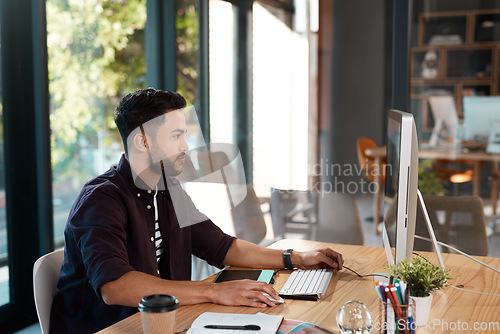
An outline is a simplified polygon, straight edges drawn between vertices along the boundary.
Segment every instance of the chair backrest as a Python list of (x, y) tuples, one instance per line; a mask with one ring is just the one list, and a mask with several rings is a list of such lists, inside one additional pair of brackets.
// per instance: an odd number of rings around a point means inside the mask
[(41, 257), (35, 262), (33, 270), (33, 283), (35, 303), (42, 333), (48, 333), (49, 331), (51, 307), (53, 298), (57, 291), (57, 285), (64, 256), (64, 250), (57, 250)]
[[(489, 251), (488, 240), (486, 230), (486, 222), (483, 205), (481, 198), (476, 196), (437, 196), (425, 195), (424, 200), (437, 240), (446, 243), (472, 255), (487, 256)], [(416, 229), (415, 234), (427, 237), (429, 237), (421, 209), (420, 207), (417, 211)], [(432, 246), (430, 243), (416, 239), (414, 249), (419, 250), (432, 251)], [(450, 252), (447, 248), (443, 248), (441, 252)]]
[(361, 220), (355, 198), (351, 195), (342, 193), (324, 193), (319, 200), (319, 212), (318, 233), (317, 241), (356, 245), (364, 245), (364, 235)]
[[(372, 148), (377, 148), (378, 146), (375, 141), (371, 138), (367, 137), (362, 137), (357, 139), (357, 148), (358, 162), (362, 170), (364, 171), (364, 175), (368, 180), (373, 182), (375, 178), (371, 172), (375, 167), (375, 162), (374, 158), (369, 157), (365, 154), (365, 150)], [(380, 172), (385, 173), (385, 169)]]
[(263, 212), (253, 186), (247, 184), (247, 191), (246, 196), (242, 202), (235, 206), (231, 212), (232, 212), (235, 233), (238, 238), (257, 244), (261, 243), (266, 236), (267, 230)]
[(314, 240), (316, 237), (316, 229), (318, 204), (317, 203), (317, 193), (314, 191), (309, 191), (286, 189), (271, 188), (270, 205), (271, 216), (273, 225), (274, 236), (278, 238), (284, 238), (286, 231), (302, 233), (306, 233), (309, 238)]

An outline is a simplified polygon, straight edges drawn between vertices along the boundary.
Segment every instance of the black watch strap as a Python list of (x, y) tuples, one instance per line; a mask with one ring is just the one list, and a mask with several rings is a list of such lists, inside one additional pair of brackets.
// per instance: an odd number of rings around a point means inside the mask
[(294, 267), (291, 261), (291, 252), (294, 250), (292, 249), (287, 249), (283, 254), (284, 261), (285, 267), (285, 268), (289, 270), (293, 270), (294, 268)]

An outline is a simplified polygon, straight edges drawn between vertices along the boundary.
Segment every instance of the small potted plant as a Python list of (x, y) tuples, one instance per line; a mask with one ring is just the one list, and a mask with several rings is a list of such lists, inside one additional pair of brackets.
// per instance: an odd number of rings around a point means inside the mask
[(405, 282), (410, 295), (410, 299), (412, 299), (415, 307), (415, 322), (417, 326), (425, 325), (428, 319), (433, 296), (432, 292), (447, 286), (450, 278), (448, 270), (433, 264), (420, 256), (416, 256), (410, 260), (406, 259), (400, 262), (400, 266), (387, 266), (391, 276)]

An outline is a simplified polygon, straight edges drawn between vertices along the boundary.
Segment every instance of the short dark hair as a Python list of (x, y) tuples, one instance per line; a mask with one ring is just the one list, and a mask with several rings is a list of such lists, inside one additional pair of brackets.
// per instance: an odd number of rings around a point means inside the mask
[(169, 111), (186, 107), (186, 100), (179, 93), (170, 91), (159, 90), (152, 88), (147, 88), (132, 92), (123, 97), (114, 112), (114, 120), (117, 126), (121, 136), (126, 154), (128, 155), (127, 138), (136, 128), (150, 120), (155, 118)]

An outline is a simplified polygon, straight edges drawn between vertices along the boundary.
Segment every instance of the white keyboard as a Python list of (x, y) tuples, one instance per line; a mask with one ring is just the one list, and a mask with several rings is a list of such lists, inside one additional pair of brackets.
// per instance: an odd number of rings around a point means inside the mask
[(278, 295), (284, 298), (301, 299), (315, 300), (323, 298), (327, 290), (330, 281), (333, 275), (332, 269), (317, 269), (313, 270), (299, 270), (293, 271)]

